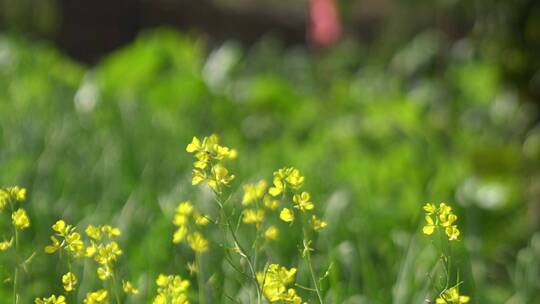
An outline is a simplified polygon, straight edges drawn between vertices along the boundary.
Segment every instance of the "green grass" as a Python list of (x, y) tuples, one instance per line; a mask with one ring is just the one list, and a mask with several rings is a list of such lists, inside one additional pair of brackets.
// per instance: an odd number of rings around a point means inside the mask
[[(428, 238), (421, 234), (422, 203), (445, 201), (456, 207), (463, 238), (454, 248), (464, 292), (471, 295), (474, 303), (503, 303), (512, 296), (514, 303), (533, 303), (540, 295), (538, 265), (540, 258), (538, 235), (532, 235), (539, 222), (534, 212), (540, 156), (539, 130), (531, 128), (535, 112), (519, 102), (517, 93), (500, 81), (498, 68), (481, 51), (470, 59), (451, 54), (426, 54), (417, 58), (414, 44), (437, 43), (433, 40), (414, 39), (391, 59), (366, 56), (368, 52), (355, 45), (343, 45), (325, 53), (314, 54), (298, 48), (284, 49), (267, 39), (246, 50), (230, 42), (210, 52), (201, 41), (166, 30), (143, 33), (135, 42), (107, 57), (92, 69), (75, 63), (48, 46), (0, 35), (0, 186), (18, 184), (29, 188), (25, 206), (33, 225), (22, 233), (23, 253), (37, 252), (27, 272), (22, 274), (23, 297), (21, 303), (30, 303), (33, 298), (61, 291), (60, 277), (65, 270), (55, 257), (44, 254), (42, 249), (48, 242), (52, 224), (60, 218), (77, 225), (113, 223), (124, 231), (120, 243), (124, 250), (120, 272), (132, 278), (142, 291), (131, 303), (143, 303), (154, 294), (154, 279), (158, 273), (178, 273), (191, 279), (185, 265), (194, 258), (190, 251), (171, 243), (173, 228), (171, 221), (176, 203), (188, 199), (205, 209), (212, 202), (206, 191), (190, 185), (192, 158), (184, 150), (192, 137), (218, 133), (223, 143), (239, 150), (239, 158), (230, 169), (238, 176), (231, 188), (234, 202), (241, 197), (241, 182), (269, 178), (275, 169), (292, 165), (303, 171), (309, 191), (329, 226), (315, 244), (314, 266), (321, 273), (332, 263), (330, 274), (322, 283), (327, 303), (420, 303), (435, 292), (426, 288), (427, 275), (437, 258)], [(221, 254), (213, 252), (205, 257), (214, 286), (225, 286), (228, 294), (237, 295), (242, 290), (223, 273)], [(293, 235), (281, 239), (271, 254), (277, 261), (295, 265), (298, 251)], [(11, 255), (0, 253), (2, 281), (10, 276)], [(96, 288), (95, 279), (83, 280), (79, 300), (85, 291)], [(9, 235), (9, 215), (4, 212), (0, 223), (4, 235)], [(11, 283), (1, 284), (0, 298), (11, 297)], [(309, 285), (304, 269), (300, 269), (299, 282)], [(229, 303), (222, 294), (215, 301)]]

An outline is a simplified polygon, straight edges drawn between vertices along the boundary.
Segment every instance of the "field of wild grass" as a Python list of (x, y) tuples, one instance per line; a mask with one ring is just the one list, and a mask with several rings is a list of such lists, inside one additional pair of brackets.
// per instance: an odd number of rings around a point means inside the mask
[(540, 133), (537, 108), (522, 102), (517, 90), (503, 82), (499, 70), (480, 49), (455, 45), (432, 32), (425, 32), (388, 56), (374, 57), (359, 45), (344, 45), (327, 52), (313, 53), (301, 48), (283, 48), (268, 38), (247, 49), (230, 42), (210, 50), (203, 41), (163, 29), (142, 34), (134, 43), (110, 55), (96, 66), (86, 67), (73, 62), (50, 46), (10, 36), (0, 36), (0, 203), (0, 297), (3, 303), (486, 303), (538, 303), (540, 293), (540, 219)]

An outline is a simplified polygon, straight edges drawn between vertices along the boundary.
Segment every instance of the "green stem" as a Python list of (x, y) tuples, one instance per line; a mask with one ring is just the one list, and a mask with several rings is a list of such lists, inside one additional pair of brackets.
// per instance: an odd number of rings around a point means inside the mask
[(118, 286), (115, 273), (117, 271), (113, 270), (111, 275), (112, 285), (112, 290), (114, 294), (115, 298), (117, 304), (121, 304), (120, 299), (118, 291)]
[(304, 251), (306, 260), (315, 289), (318, 299), (319, 303), (322, 304), (324, 303), (322, 297), (320, 290), (312, 264), (311, 255), (309, 245), (310, 242), (304, 216), (302, 213), (301, 217), (301, 221), (304, 238), (303, 243), (304, 241)]
[(204, 282), (203, 273), (203, 269), (201, 261), (201, 255), (197, 252), (195, 256), (196, 258), (197, 267), (198, 271), (197, 278), (198, 281), (199, 303), (206, 303), (205, 290), (204, 286), (205, 286)]
[(217, 192), (214, 192), (216, 196), (216, 200), (219, 206), (221, 212), (221, 216), (226, 222), (226, 224), (235, 244), (235, 246), (238, 250), (238, 252), (246, 261), (251, 274), (251, 278), (256, 288), (257, 296), (257, 304), (261, 304), (262, 300), (261, 294), (261, 290), (258, 282), (256, 278), (256, 272), (254, 267), (249, 256), (243, 248), (240, 243), (236, 235), (236, 233), (231, 223), (229, 218), (226, 213), (223, 205), (221, 195), (221, 191)]
[[(312, 265), (311, 254), (309, 249), (305, 250), (306, 254), (305, 255), (308, 266), (310, 273), (315, 289), (318, 299), (320, 304), (323, 304), (323, 301), (319, 286), (316, 278), (314, 270)], [(304, 235), (305, 237), (304, 242), (308, 242), (303, 245), (309, 247), (309, 242), (307, 238), (306, 239), (307, 232), (305, 228), (304, 229)]]
[(14, 272), (13, 293), (13, 302), (14, 304), (18, 304), (19, 297), (18, 293), (19, 269), (19, 237), (18, 230), (14, 225), (15, 245), (15, 265)]

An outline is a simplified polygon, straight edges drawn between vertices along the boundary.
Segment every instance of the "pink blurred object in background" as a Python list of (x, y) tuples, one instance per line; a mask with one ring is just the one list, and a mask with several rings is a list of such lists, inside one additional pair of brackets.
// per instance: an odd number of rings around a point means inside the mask
[(341, 27), (339, 19), (335, 0), (309, 0), (309, 24), (308, 33), (310, 41), (315, 45), (321, 47), (326, 47), (332, 45), (339, 37), (341, 33)]

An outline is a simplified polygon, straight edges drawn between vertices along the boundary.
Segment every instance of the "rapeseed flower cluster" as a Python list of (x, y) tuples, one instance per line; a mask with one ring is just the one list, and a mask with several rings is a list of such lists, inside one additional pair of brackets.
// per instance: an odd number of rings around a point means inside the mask
[(60, 295), (61, 296), (51, 295), (50, 297), (46, 298), (39, 298), (35, 299), (34, 303), (37, 304), (66, 304), (66, 300), (64, 296)]
[(193, 204), (189, 201), (180, 202), (175, 211), (175, 215), (173, 219), (173, 223), (177, 228), (173, 235), (173, 243), (178, 244), (186, 240), (193, 251), (201, 253), (207, 251), (208, 247), (208, 242), (201, 232), (199, 231), (201, 227), (206, 226), (209, 222), (209, 217), (194, 210)]
[[(0, 211), (2, 211), (7, 207), (9, 207), (11, 211), (11, 219), (13, 227), (17, 230), (24, 230), (30, 226), (30, 221), (25, 209), (21, 208), (17, 208), (17, 205), (25, 201), (26, 199), (26, 189), (18, 186), (12, 186), (14, 187), (0, 188)], [(4, 241), (0, 243), (0, 251), (6, 250), (10, 248), (12, 244), (12, 240), (8, 241)]]
[(70, 272), (68, 272), (62, 276), (62, 282), (64, 289), (66, 292), (70, 292), (74, 290), (75, 286), (77, 283), (77, 278), (74, 273)]
[(218, 136), (214, 134), (207, 137), (204, 137), (202, 141), (196, 137), (193, 137), (192, 142), (186, 146), (186, 152), (194, 154), (196, 160), (193, 165), (192, 184), (196, 185), (202, 182), (206, 182), (211, 189), (216, 192), (221, 192), (222, 186), (226, 186), (233, 180), (235, 176), (230, 174), (228, 170), (225, 166), (224, 161), (228, 159), (235, 159), (237, 156), (237, 151), (228, 147), (220, 145)]
[(157, 290), (157, 294), (153, 301), (153, 304), (187, 304), (189, 303), (187, 295), (187, 291), (190, 285), (190, 282), (181, 278), (180, 276), (176, 275), (168, 275), (160, 274), (156, 280)]
[(440, 203), (438, 207), (435, 205), (430, 203), (426, 203), (423, 208), (425, 212), (425, 219), (426, 223), (423, 229), (423, 233), (427, 235), (431, 235), (435, 230), (439, 228), (443, 229), (449, 240), (452, 241), (457, 240), (460, 234), (460, 230), (458, 228), (454, 223), (458, 218), (453, 212), (451, 207), (444, 203)]
[[(276, 210), (280, 204), (278, 200), (277, 200), (267, 193), (268, 184), (265, 180), (261, 180), (256, 183), (250, 184), (245, 184), (243, 187), (244, 192), (241, 203), (247, 208), (242, 211), (242, 221), (246, 224), (254, 224), (257, 230), (261, 230), (263, 222), (267, 213)], [(263, 237), (267, 240), (276, 240), (279, 234), (279, 229), (271, 224), (270, 226), (266, 227), (263, 233)]]
[[(113, 277), (113, 286), (115, 284), (113, 267), (119, 256), (123, 253), (115, 239), (121, 234), (120, 229), (109, 225), (95, 226), (89, 224), (85, 230), (85, 234), (89, 238), (85, 244), (80, 233), (76, 232), (77, 227), (66, 223), (65, 221), (60, 219), (51, 227), (54, 233), (50, 238), (52, 243), (44, 248), (44, 251), (49, 254), (59, 253), (62, 258), (62, 251), (68, 256), (67, 260), (69, 271), (63, 275), (61, 279), (63, 287), (66, 293), (72, 292), (75, 288), (78, 282), (77, 276), (71, 271), (72, 267), (72, 260), (76, 260), (86, 258), (92, 258), (98, 265), (96, 273), (100, 280), (106, 280)], [(103, 289), (97, 291), (88, 293), (83, 303), (98, 304), (103, 304), (108, 303), (108, 291)], [(123, 281), (123, 289), (126, 294), (135, 294), (139, 291), (128, 281)], [(36, 303), (47, 300), (37, 298)]]
[(119, 245), (115, 240), (121, 233), (120, 229), (108, 225), (98, 226), (88, 225), (85, 231), (86, 235), (91, 238), (90, 244), (86, 249), (86, 257), (93, 257), (96, 262), (100, 265), (97, 269), (98, 279), (105, 280), (113, 275), (113, 267), (119, 256), (123, 253)]
[(270, 303), (277, 302), (300, 304), (302, 303), (302, 298), (298, 296), (295, 289), (288, 287), (294, 284), (296, 272), (297, 272), (296, 268), (287, 269), (287, 268), (278, 264), (271, 264), (264, 273), (257, 273), (257, 280), (262, 289), (263, 294)]
[[(303, 185), (305, 178), (301, 174), (299, 170), (293, 167), (286, 168), (283, 168), (273, 173), (273, 186), (268, 189), (268, 194), (275, 197), (286, 194), (288, 189), (292, 194), (293, 203), (291, 208), (286, 207), (282, 209), (279, 216), (282, 221), (290, 223), (294, 222), (296, 217), (294, 209), (302, 215), (307, 214), (314, 211), (315, 207), (314, 203), (311, 201), (311, 197), (309, 193), (305, 191), (300, 191)], [(316, 231), (320, 230), (326, 227), (327, 223), (313, 214), (309, 217), (311, 226)]]
[(55, 233), (50, 237), (52, 244), (45, 247), (44, 251), (49, 254), (52, 254), (58, 251), (62, 250), (71, 255), (75, 257), (81, 257), (85, 255), (84, 244), (79, 233), (75, 231), (76, 227), (66, 224), (66, 222), (62, 220), (58, 220), (53, 226), (52, 224), (52, 229)]
[(438, 304), (464, 304), (469, 303), (470, 299), (470, 297), (465, 295), (461, 295), (457, 287), (453, 287), (446, 290), (436, 299), (435, 303)]
[(108, 293), (105, 289), (101, 289), (96, 291), (87, 293), (84, 300), (83, 299), (83, 304), (109, 304), (108, 295)]

